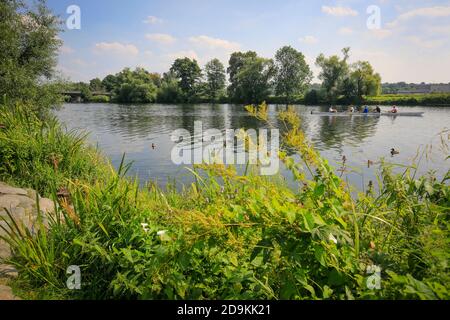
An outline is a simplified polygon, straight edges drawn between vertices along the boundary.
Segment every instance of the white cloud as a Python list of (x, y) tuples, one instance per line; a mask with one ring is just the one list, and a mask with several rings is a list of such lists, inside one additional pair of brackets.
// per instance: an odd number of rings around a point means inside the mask
[(322, 12), (323, 12), (329, 15), (336, 16), (357, 16), (358, 14), (358, 12), (348, 7), (338, 7), (340, 6), (334, 7), (326, 6), (322, 6)]
[(183, 58), (187, 57), (187, 58), (199, 60), (199, 57), (195, 51), (191, 50), (188, 50), (184, 51), (180, 51), (168, 54), (168, 57), (173, 60), (174, 60), (178, 58)]
[(227, 50), (228, 51), (236, 51), (240, 50), (240, 44), (226, 40), (217, 38), (213, 38), (205, 35), (199, 35), (201, 36), (190, 37), (189, 40), (192, 43), (198, 45), (202, 47), (206, 47), (210, 49), (214, 49), (218, 48)]
[(146, 24), (152, 24), (150, 25), (159, 24), (163, 22), (163, 20), (157, 17), (153, 16), (148, 16), (143, 22)]
[(353, 29), (347, 27), (343, 27), (339, 29), (338, 32), (341, 35), (349, 35), (354, 33)]
[(415, 45), (418, 46), (422, 48), (431, 49), (436, 48), (442, 46), (445, 42), (446, 41), (441, 39), (427, 40), (421, 39), (420, 37), (416, 36), (411, 36), (406, 39)]
[(173, 44), (176, 40), (176, 38), (168, 34), (156, 33), (152, 33), (154, 34), (148, 34), (144, 37), (146, 37), (146, 39), (156, 42), (160, 44), (168, 45), (169, 44)]
[(128, 55), (135, 56), (139, 54), (139, 51), (137, 47), (133, 45), (129, 44), (124, 44), (117, 42), (103, 42), (95, 44), (94, 52), (99, 54), (102, 53), (111, 53), (121, 55)]
[(415, 9), (405, 12), (401, 14), (393, 21), (387, 24), (388, 27), (393, 28), (397, 27), (401, 22), (409, 20), (418, 17), (430, 17), (428, 18), (446, 17), (450, 16), (450, 6), (437, 6), (433, 7), (426, 7)]
[(318, 43), (319, 40), (313, 36), (309, 35), (299, 38), (299, 41), (302, 43), (310, 44), (314, 44)]

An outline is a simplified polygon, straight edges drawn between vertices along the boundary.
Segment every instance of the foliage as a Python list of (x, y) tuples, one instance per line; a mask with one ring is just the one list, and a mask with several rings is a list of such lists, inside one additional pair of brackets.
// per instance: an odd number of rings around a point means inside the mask
[(100, 78), (95, 78), (91, 80), (90, 79), (89, 85), (89, 89), (92, 91), (104, 91), (102, 80), (98, 79)]
[(327, 100), (331, 103), (335, 103), (342, 91), (344, 81), (348, 76), (349, 71), (349, 67), (347, 61), (349, 57), (349, 52), (350, 48), (344, 48), (342, 51), (344, 56), (341, 60), (336, 54), (328, 58), (327, 58), (322, 54), (319, 55), (316, 60), (316, 65), (322, 69), (319, 77), (322, 81), (322, 86), (326, 93)]
[(90, 102), (99, 103), (107, 103), (111, 100), (110, 99), (108, 96), (104, 95), (95, 95), (97, 96), (92, 96), (90, 100)]
[(97, 166), (103, 162), (97, 151), (85, 146), (85, 135), (72, 131), (66, 132), (59, 124), (55, 118), (48, 116), (45, 122), (41, 120), (33, 113), (29, 111), (29, 106), (0, 105), (0, 122), (6, 127), (0, 130), (0, 180), (36, 189), (42, 194), (49, 195), (55, 190), (65, 186), (73, 179), (82, 179), (88, 181), (92, 180), (101, 173)]
[(260, 102), (268, 98), (271, 92), (271, 80), (275, 73), (275, 68), (272, 60), (258, 57), (255, 52), (250, 51), (245, 53), (238, 52), (231, 55), (228, 71), (231, 84), (229, 88), (229, 93), (234, 101), (239, 102)]
[(41, 113), (61, 102), (63, 97), (58, 94), (62, 86), (61, 81), (57, 80), (54, 71), (58, 49), (61, 43), (57, 36), (60, 29), (60, 20), (46, 8), (45, 1), (38, 1), (34, 7), (28, 6), (22, 1), (10, 0), (0, 2), (0, 96), (6, 96), (10, 102), (20, 102), (29, 103)]
[(197, 91), (197, 87), (199, 83), (200, 79), (202, 75), (201, 70), (196, 60), (185, 57), (176, 59), (172, 65), (170, 70), (177, 78), (179, 82), (179, 86), (185, 97), (185, 100), (188, 101), (196, 97)]
[(343, 94), (348, 102), (352, 102), (361, 103), (364, 96), (378, 96), (381, 92), (381, 78), (379, 74), (374, 72), (372, 67), (369, 62), (365, 61), (358, 61), (350, 66), (350, 73), (348, 77), (344, 79), (343, 90)]
[(164, 74), (161, 82), (161, 86), (157, 93), (157, 101), (165, 103), (182, 102), (183, 100), (183, 94), (177, 80), (175, 75), (171, 72), (169, 72)]
[[(123, 177), (129, 167), (121, 163), (118, 172), (106, 169), (107, 174), (85, 176), (79, 165), (65, 167), (72, 206), (61, 200), (58, 210), (59, 218), (54, 219), (49, 230), (40, 227), (34, 235), (7, 221), (8, 238), (15, 255), (11, 261), (20, 271), (19, 281), (58, 297), (84, 299), (383, 299), (449, 299), (448, 253), (450, 189), (448, 185), (449, 173), (441, 182), (430, 176), (416, 177), (414, 167), (408, 168), (400, 174), (393, 174), (389, 165), (382, 165), (379, 191), (371, 190), (355, 197), (345, 183), (308, 143), (300, 129), (300, 117), (290, 108), (279, 114), (278, 120), (285, 124), (284, 138), (285, 144), (279, 156), (298, 182), (298, 189), (288, 188), (281, 180), (257, 175), (251, 166), (244, 176), (238, 175), (234, 167), (220, 165), (196, 166), (191, 172), (197, 177), (196, 182), (180, 191), (170, 187), (163, 191), (152, 184), (140, 190), (138, 182)], [(63, 148), (67, 143), (38, 143), (43, 123), (34, 124), (36, 119), (8, 114), (2, 121), (26, 138), (34, 153), (44, 156), (48, 147)], [(1, 163), (1, 172), (5, 172), (5, 164), (18, 162), (24, 168), (33, 168), (35, 176), (45, 170), (45, 157), (14, 156), (19, 161)], [(82, 290), (67, 291), (65, 269), (70, 265), (80, 265), (82, 274)], [(369, 266), (381, 267), (381, 289), (370, 289), (367, 284)], [(267, 120), (267, 105), (250, 106), (246, 109), (259, 120)], [(0, 150), (16, 150), (21, 154), (25, 148), (15, 142), (10, 134)], [(27, 184), (29, 175), (20, 172), (15, 181), (20, 185)], [(45, 178), (29, 184), (38, 184), (40, 190), (47, 190), (49, 184)], [(76, 152), (75, 158), (86, 157)]]
[(275, 80), (275, 91), (277, 95), (285, 97), (287, 103), (291, 103), (291, 98), (295, 95), (303, 94), (304, 93), (312, 78), (312, 74), (303, 54), (300, 52), (289, 46), (284, 46), (278, 50), (275, 56), (275, 65), (276, 71)]
[(217, 59), (213, 59), (206, 64), (205, 68), (205, 72), (207, 80), (207, 96), (213, 101), (220, 97), (224, 95), (226, 80), (225, 70), (223, 64)]

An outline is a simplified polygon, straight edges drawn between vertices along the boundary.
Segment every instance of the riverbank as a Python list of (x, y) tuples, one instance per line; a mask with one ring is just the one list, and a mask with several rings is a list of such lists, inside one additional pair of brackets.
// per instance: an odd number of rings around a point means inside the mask
[[(448, 176), (440, 182), (429, 176), (417, 177), (409, 169), (400, 175), (391, 174), (389, 165), (383, 168), (379, 193), (371, 189), (354, 199), (345, 183), (305, 140), (299, 132), (298, 116), (288, 110), (278, 116), (291, 128), (289, 146), (303, 159), (298, 163), (285, 154), (279, 155), (299, 183), (298, 192), (277, 181), (249, 172), (244, 176), (239, 176), (232, 167), (214, 166), (197, 166), (192, 173), (198, 179), (180, 191), (170, 187), (163, 190), (152, 184), (140, 189), (138, 182), (123, 177), (129, 167), (122, 163), (117, 172), (87, 149), (82, 138), (74, 139), (74, 132), (68, 135), (52, 120), (41, 121), (28, 115), (26, 109), (6, 109), (4, 105), (0, 119), (5, 128), (0, 131), (1, 153), (0, 178), (16, 181), (19, 186), (34, 185), (46, 195), (56, 194), (61, 187), (65, 188), (65, 201), (60, 201), (56, 214), (65, 217), (64, 223), (60, 220), (50, 221), (48, 230), (33, 235), (15, 234), (12, 262), (19, 273), (17, 284), (36, 292), (34, 298), (53, 296), (64, 299), (364, 299), (446, 299), (450, 298), (447, 245), (449, 236), (446, 221), (449, 193)], [(74, 265), (81, 267), (81, 290), (67, 289), (67, 268)], [(374, 267), (381, 268), (382, 288), (375, 290), (368, 283)], [(300, 165), (312, 173), (313, 179), (307, 179)], [(265, 118), (263, 110), (257, 116)]]
[[(360, 105), (391, 105), (414, 106), (420, 105), (425, 106), (450, 106), (450, 94), (441, 93), (443, 94), (388, 94), (377, 96), (366, 97), (359, 103), (349, 101), (344, 97), (339, 98), (335, 104), (340, 105), (349, 105), (353, 104)], [(284, 97), (270, 96), (265, 99), (266, 103), (271, 104), (298, 104), (312, 106), (317, 105), (321, 106), (330, 105), (330, 102), (324, 101), (317, 94), (313, 95), (310, 95), (294, 97), (288, 100)], [(218, 100), (200, 99), (191, 101), (187, 104), (209, 103), (218, 104), (243, 103), (224, 97)], [(84, 103), (117, 103), (117, 101), (107, 96), (93, 96), (93, 97), (79, 102)], [(171, 103), (167, 101), (157, 101), (153, 103)], [(173, 101), (172, 103), (181, 103), (179, 102)], [(136, 105), (140, 103), (132, 103)]]

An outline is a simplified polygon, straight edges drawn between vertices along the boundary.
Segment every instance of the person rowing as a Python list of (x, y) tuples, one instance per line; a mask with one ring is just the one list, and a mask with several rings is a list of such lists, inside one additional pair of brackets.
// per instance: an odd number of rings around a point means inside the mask
[(398, 110), (396, 106), (394, 105), (391, 110), (390, 112), (393, 113), (398, 113)]
[(363, 112), (364, 113), (366, 114), (369, 113), (369, 110), (368, 106), (365, 106)]
[(353, 111), (355, 111), (353, 106), (350, 106), (349, 110), (348, 111), (348, 112), (353, 113), (355, 112)]
[(331, 106), (330, 105), (329, 112), (332, 113), (337, 113), (337, 109), (336, 109)]
[(375, 110), (376, 113), (381, 113), (381, 110), (379, 106), (377, 106)]

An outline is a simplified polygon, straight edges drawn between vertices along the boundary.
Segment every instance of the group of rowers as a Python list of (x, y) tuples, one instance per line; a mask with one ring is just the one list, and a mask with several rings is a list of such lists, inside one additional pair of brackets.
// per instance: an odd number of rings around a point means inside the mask
[[(372, 111), (370, 111), (368, 106), (366, 105), (363, 110), (362, 113), (367, 113), (372, 112), (377, 113), (381, 113), (381, 110), (379, 106), (375, 106), (377, 107)], [(394, 105), (390, 111), (388, 112), (393, 113), (398, 113), (398, 108)], [(353, 106), (350, 106), (347, 111), (347, 112), (352, 113), (357, 112)], [(338, 112), (337, 109), (330, 106), (329, 111), (331, 113), (336, 113)]]

